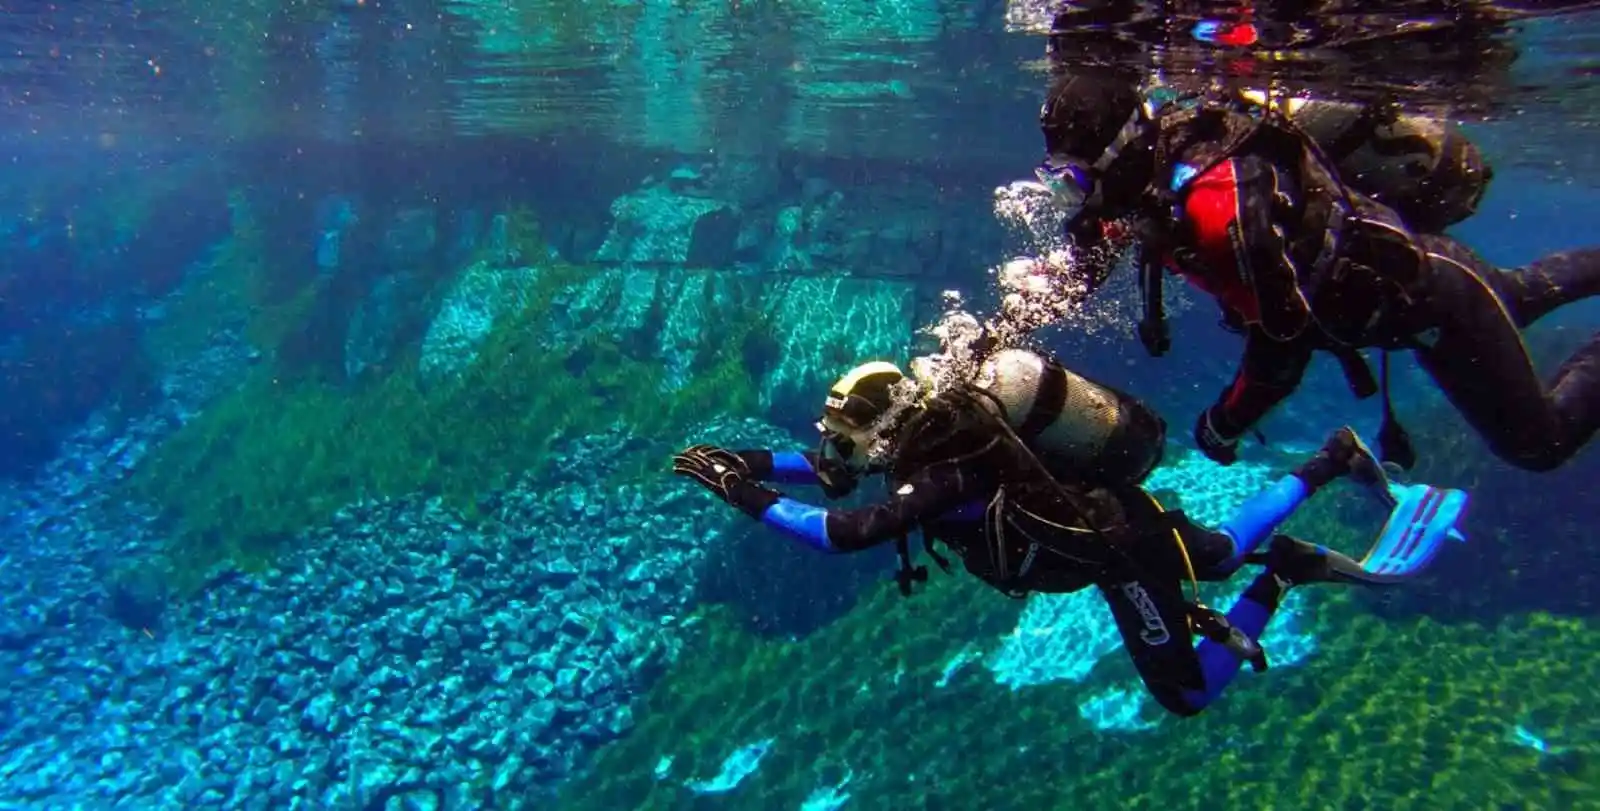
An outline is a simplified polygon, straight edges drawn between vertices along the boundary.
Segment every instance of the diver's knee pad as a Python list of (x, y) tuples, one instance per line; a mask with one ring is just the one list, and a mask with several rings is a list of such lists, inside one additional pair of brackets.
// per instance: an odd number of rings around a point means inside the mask
[(1088, 379), (1033, 351), (1007, 348), (988, 358), (979, 374), (978, 383), (1005, 406), (1007, 423), (1054, 474), (1107, 486), (1132, 485), (1142, 481), (1161, 460), (1165, 443), (1165, 422), (1140, 400), (1113, 388)]

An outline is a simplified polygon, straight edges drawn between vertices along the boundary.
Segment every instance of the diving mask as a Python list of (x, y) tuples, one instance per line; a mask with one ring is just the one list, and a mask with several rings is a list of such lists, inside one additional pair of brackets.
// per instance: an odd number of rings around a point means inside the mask
[(857, 431), (838, 424), (833, 420), (825, 417), (816, 424), (821, 436), (818, 451), (819, 458), (835, 469), (845, 469), (855, 476), (865, 475), (870, 467), (867, 449), (867, 438)]
[(815, 467), (817, 478), (825, 494), (830, 498), (841, 497), (853, 491), (864, 473), (864, 466), (855, 462), (857, 444), (849, 434), (832, 430), (825, 420), (816, 423), (820, 436)]
[(1077, 217), (1088, 204), (1096, 189), (1096, 182), (1091, 170), (1074, 160), (1058, 155), (1049, 155), (1034, 171), (1040, 182), (1050, 192), (1054, 202), (1070, 220)]
[(888, 468), (879, 460), (874, 458), (874, 436), (866, 430), (856, 428), (826, 416), (815, 424), (821, 434), (818, 446), (816, 472), (825, 492), (842, 495), (852, 490), (863, 477), (883, 472)]

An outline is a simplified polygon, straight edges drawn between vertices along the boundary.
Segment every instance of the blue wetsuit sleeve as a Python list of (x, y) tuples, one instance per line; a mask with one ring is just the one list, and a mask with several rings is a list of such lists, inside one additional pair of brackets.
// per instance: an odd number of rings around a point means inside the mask
[(780, 483), (810, 485), (819, 483), (816, 470), (808, 454), (790, 451), (772, 453), (772, 481)]
[(761, 513), (761, 522), (814, 549), (832, 553), (854, 552), (873, 547), (915, 530), (921, 523), (960, 506), (977, 494), (977, 484), (971, 476), (952, 466), (939, 466), (915, 475), (897, 487), (889, 499), (881, 503), (855, 509), (833, 510), (803, 503), (782, 495)]
[(816, 452), (774, 451), (761, 449), (733, 451), (745, 464), (749, 471), (748, 479), (753, 482), (772, 482), (781, 484), (819, 486), (828, 500), (842, 498), (855, 491), (859, 478), (843, 470), (842, 464), (819, 459)]
[(783, 484), (804, 485), (820, 484), (811, 454), (793, 451), (773, 451), (761, 449), (748, 449), (734, 452), (750, 469), (750, 478), (755, 481), (769, 481)]
[(833, 546), (828, 536), (827, 525), (828, 510), (801, 502), (781, 495), (761, 516), (762, 523), (783, 533), (814, 549), (825, 552), (837, 552), (842, 551)]

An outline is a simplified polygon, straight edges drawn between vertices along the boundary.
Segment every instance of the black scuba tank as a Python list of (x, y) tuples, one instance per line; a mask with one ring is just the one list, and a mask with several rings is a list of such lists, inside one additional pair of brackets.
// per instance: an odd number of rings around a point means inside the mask
[[(1414, 232), (1436, 233), (1473, 215), (1494, 174), (1476, 144), (1450, 119), (1398, 110), (1386, 115), (1367, 105), (1320, 99), (1289, 98), (1279, 108), (1330, 155), (1342, 180), (1355, 190), (1393, 208)], [(1267, 97), (1257, 91), (1241, 94), (1248, 104), (1263, 105)]]
[(1057, 479), (1116, 488), (1141, 483), (1162, 459), (1165, 443), (1165, 423), (1151, 408), (1132, 396), (1066, 369), (1061, 364), (1034, 351), (1006, 348), (986, 359), (975, 382), (1006, 407), (1006, 421)]

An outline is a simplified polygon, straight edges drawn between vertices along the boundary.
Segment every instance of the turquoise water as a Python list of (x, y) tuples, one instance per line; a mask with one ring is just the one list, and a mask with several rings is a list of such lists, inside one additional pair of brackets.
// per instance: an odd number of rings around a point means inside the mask
[[(669, 473), (673, 452), (692, 444), (811, 451), (827, 386), (856, 363), (928, 356), (951, 290), (980, 315), (1002, 312), (1004, 265), (1033, 249), (999, 191), (1035, 177), (1052, 3), (701, 1), (305, 2), (9, 4), (0, 28), (0, 480), (0, 808), (626, 809), (1042, 808), (1571, 809), (1600, 807), (1596, 574), (1588, 547), (1597, 472), (1591, 452), (1550, 473), (1526, 473), (1493, 456), (1410, 357), (1394, 355), (1394, 401), (1423, 458), (1409, 478), (1470, 492), (1464, 544), (1448, 544), (1422, 577), (1390, 590), (1296, 587), (1262, 638), (1271, 668), (1246, 673), (1196, 718), (1169, 715), (1145, 691), (1096, 590), (1013, 600), (917, 552), (930, 577), (907, 598), (895, 587), (892, 543), (855, 555), (818, 555)], [(1119, 67), (1183, 90), (1213, 79), (1344, 100), (1383, 99), (1460, 124), (1496, 170), (1478, 212), (1448, 232), (1502, 268), (1593, 244), (1595, 15), (1533, 17), (1458, 5), (1372, 9), (1085, 4), (1058, 52), (1075, 69)], [(1158, 360), (1137, 345), (1138, 291), (1125, 272), (1096, 299), (1028, 337), (1075, 370), (1146, 400), (1168, 423), (1164, 461), (1144, 486), (1208, 527), (1295, 466), (1339, 424), (1376, 436), (1380, 414), (1324, 359), (1227, 468), (1200, 456), (1188, 427), (1233, 375), (1240, 348), (1204, 295), (1168, 284), (1175, 347)], [(1286, 526), (1295, 534), (1359, 555), (1385, 518), (1355, 487), (1321, 493)], [(1600, 314), (1582, 301), (1542, 318), (1525, 341), (1545, 374), (1593, 334)], [(1215, 47), (1193, 35), (1207, 21), (1252, 26), (1256, 43)], [(1249, 579), (1201, 585), (1206, 604), (1228, 608)], [(868, 485), (846, 507), (889, 497)]]

